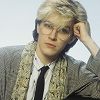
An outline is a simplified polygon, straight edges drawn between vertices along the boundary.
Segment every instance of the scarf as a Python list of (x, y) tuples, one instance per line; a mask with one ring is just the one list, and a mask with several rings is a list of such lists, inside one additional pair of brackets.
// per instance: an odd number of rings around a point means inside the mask
[[(12, 96), (11, 95), (11, 100), (26, 100), (27, 91), (28, 89), (29, 81), (32, 71), (32, 69), (33, 61), (36, 49), (36, 42), (31, 42), (27, 44), (24, 49), (21, 56), (21, 60), (18, 73), (15, 85), (13, 89)], [(67, 59), (64, 57), (59, 57), (57, 61), (56, 62), (51, 79), (48, 92), (46, 96), (45, 100), (62, 100), (67, 94), (66, 88), (67, 84)]]

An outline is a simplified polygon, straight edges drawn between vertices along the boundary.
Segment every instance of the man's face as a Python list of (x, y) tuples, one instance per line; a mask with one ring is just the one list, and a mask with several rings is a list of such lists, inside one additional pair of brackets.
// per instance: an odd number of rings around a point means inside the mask
[(66, 45), (70, 40), (70, 32), (69, 34), (70, 29), (70, 25), (67, 23), (66, 22), (64, 18), (62, 18), (57, 14), (53, 14), (39, 24), (37, 27), (37, 32), (39, 33), (38, 37), (38, 41), (37, 48), (36, 52), (41, 55), (47, 57), (58, 57), (56, 56), (60, 54), (59, 53), (63, 50)]

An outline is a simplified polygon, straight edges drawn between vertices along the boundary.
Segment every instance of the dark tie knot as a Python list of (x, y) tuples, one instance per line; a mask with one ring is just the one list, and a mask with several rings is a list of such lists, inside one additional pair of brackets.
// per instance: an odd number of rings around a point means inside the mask
[(41, 68), (41, 74), (45, 74), (46, 72), (49, 68), (48, 66), (45, 66)]

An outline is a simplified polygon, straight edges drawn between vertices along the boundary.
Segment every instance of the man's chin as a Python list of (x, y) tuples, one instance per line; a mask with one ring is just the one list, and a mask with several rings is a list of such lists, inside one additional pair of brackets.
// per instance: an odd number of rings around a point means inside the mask
[(48, 54), (46, 51), (45, 56), (49, 58), (56, 59), (58, 54), (51, 52), (53, 53), (48, 52)]

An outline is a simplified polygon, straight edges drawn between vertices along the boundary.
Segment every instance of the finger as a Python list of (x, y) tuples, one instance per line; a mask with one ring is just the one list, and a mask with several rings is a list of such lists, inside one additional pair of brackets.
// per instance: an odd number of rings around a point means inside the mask
[(77, 25), (75, 25), (74, 28), (74, 35), (79, 36), (80, 36), (80, 27)]

